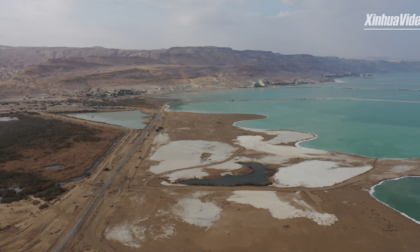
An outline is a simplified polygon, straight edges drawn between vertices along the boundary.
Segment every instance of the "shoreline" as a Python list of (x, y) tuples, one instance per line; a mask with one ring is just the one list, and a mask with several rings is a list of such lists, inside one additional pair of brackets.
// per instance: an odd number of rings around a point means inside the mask
[[(296, 132), (305, 133), (313, 135), (313, 138), (302, 140), (295, 143), (295, 147), (304, 149), (315, 150), (322, 150), (320, 149), (314, 149), (300, 146), (300, 143), (317, 139), (318, 135), (314, 133), (305, 131), (301, 131), (282, 129), (257, 129), (237, 126), (236, 123), (243, 121), (250, 121), (248, 120), (240, 120), (233, 122), (232, 126), (245, 130), (251, 131), (255, 130), (259, 130), (264, 133), (268, 131), (289, 131)], [(387, 179), (380, 182), (372, 186), (369, 192), (372, 198), (381, 203), (394, 210), (413, 221), (418, 224), (420, 224), (420, 222), (412, 218), (406, 214), (395, 209), (384, 202), (377, 199), (373, 194), (375, 187), (387, 181), (394, 180), (398, 180), (407, 177), (420, 177), (420, 176), (415, 176), (405, 175), (400, 177), (392, 179)], [(337, 152), (342, 153), (350, 155), (354, 155), (366, 158), (381, 160), (401, 160), (412, 159), (410, 158), (379, 158), (369, 157), (361, 155), (351, 153)], [(181, 112), (186, 113), (209, 114), (247, 114), (245, 113), (220, 113), (208, 112), (186, 111), (178, 111)], [(260, 120), (269, 118), (268, 116), (259, 114), (251, 114), (253, 115), (257, 115), (265, 117), (261, 119), (252, 119), (255, 120)], [(170, 110), (169, 104), (165, 111), (170, 112), (177, 112)], [(336, 152), (335, 150), (331, 152)]]
[[(136, 152), (127, 167), (123, 169), (110, 192), (116, 192), (125, 182), (124, 176), (129, 173), (128, 189), (119, 194), (109, 194), (104, 199), (104, 204), (91, 226), (91, 231), (95, 228), (105, 236), (103, 242), (121, 251), (128, 249), (122, 241), (105, 237), (113, 230), (117, 230), (130, 232), (136, 228), (152, 229), (158, 225), (168, 225), (175, 231), (173, 236), (164, 240), (145, 239), (141, 244), (143, 250), (152, 251), (183, 245), (186, 239), (203, 241), (190, 250), (208, 248), (208, 243), (221, 244), (219, 239), (235, 237), (232, 241), (233, 246), (241, 246), (244, 240), (254, 239), (256, 233), (263, 244), (269, 244), (263, 250), (277, 249), (279, 245), (297, 247), (304, 240), (319, 234), (318, 240), (328, 235), (336, 235), (338, 241), (336, 245), (329, 243), (327, 239), (321, 240), (322, 244), (329, 244), (327, 250), (336, 250), (338, 246), (355, 244), (347, 238), (352, 237), (360, 244), (379, 244), (373, 251), (381, 251), (408, 243), (416, 247), (418, 243), (416, 235), (420, 227), (384, 204), (380, 204), (365, 192), (386, 174), (389, 170), (400, 162), (390, 160), (378, 163), (372, 170), (329, 187), (308, 188), (300, 187), (289, 188), (263, 187), (206, 187), (170, 186), (160, 185), (162, 181), (149, 171), (150, 167), (157, 165), (150, 157), (156, 148), (153, 144), (156, 134), (168, 134), (171, 141), (220, 141), (236, 146), (234, 142), (237, 136), (252, 135), (259, 135), (263, 137), (263, 142), (278, 138), (270, 144), (282, 144), (297, 136), (314, 139), (314, 134), (279, 133), (273, 134), (255, 133), (236, 126), (234, 122), (263, 119), (267, 117), (250, 114), (208, 114), (189, 112), (173, 113), (169, 111), (164, 114), (163, 129), (160, 133), (152, 130), (146, 146), (142, 147), (141, 152)], [(45, 212), (36, 212), (39, 217), (30, 219), (36, 226), (45, 223), (49, 223), (54, 213), (60, 212), (74, 202), (80, 207), (93, 195), (92, 191), (106, 178), (112, 174), (101, 169), (93, 172), (91, 178), (72, 184), (77, 186), (64, 196)], [(320, 224), (305, 216), (288, 217), (280, 220), (263, 208), (267, 195), (273, 195), (276, 200), (267, 202), (279, 204), (282, 202), (314, 213), (335, 215), (340, 220), (329, 226)], [(203, 209), (202, 214), (208, 213), (208, 206), (216, 206), (221, 210), (220, 221), (216, 220), (209, 230), (189, 224), (172, 210), (184, 205), (188, 211), (188, 202), (196, 204), (193, 209)], [(293, 159), (275, 167), (283, 167), (315, 159), (324, 160), (336, 159), (343, 160), (344, 166), (359, 167), (364, 162), (372, 166), (372, 161), (348, 155), (327, 153), (321, 156), (309, 156), (299, 160)], [(124, 146), (136, 136), (134, 132), (123, 140), (112, 155), (101, 168), (108, 167), (114, 170), (120, 159), (120, 154), (128, 152)], [(14, 219), (20, 218), (26, 222), (26, 214), (20, 210), (28, 207), (25, 202), (12, 204), (14, 211), (8, 208), (6, 214), (13, 216), (13, 221), (7, 219), (5, 223), (15, 225)], [(245, 205), (227, 200), (239, 192), (248, 195), (256, 194), (263, 201)], [(265, 159), (266, 154), (254, 150), (243, 152), (239, 150), (231, 155), (263, 160), (269, 163), (275, 161), (283, 162), (277, 158)], [(6, 232), (11, 237), (32, 237), (33, 228), (29, 228), (21, 234), (19, 227)], [(48, 234), (56, 230), (47, 230), (42, 237), (46, 243), (53, 240)], [(71, 221), (78, 213), (72, 210), (66, 217)], [(284, 147), (300, 151), (294, 142)], [(208, 231), (220, 234), (213, 238), (208, 236)], [(206, 191), (205, 199), (195, 192)], [(107, 218), (111, 221), (101, 224), (98, 220)], [(387, 239), (390, 235), (396, 236), (397, 242)], [(403, 229), (407, 228), (413, 232), (407, 236)], [(194, 155), (201, 167), (200, 155)], [(228, 158), (219, 162), (237, 161)], [(215, 152), (226, 152), (222, 149), (215, 148)], [(7, 248), (11, 249), (16, 244), (10, 243)], [(302, 251), (310, 250), (310, 243)], [(215, 154), (210, 162), (217, 161)], [(397, 231), (387, 223), (397, 226)], [(172, 157), (164, 157), (173, 163)], [(398, 175), (393, 172), (386, 177)], [(89, 120), (88, 124), (99, 125)], [(67, 117), (57, 116), (66, 121)], [(91, 242), (89, 235), (84, 238)], [(230, 232), (230, 237), (222, 232)], [(287, 153), (277, 152), (280, 156)], [(216, 176), (216, 172), (208, 174)], [(187, 217), (192, 213), (187, 211)], [(141, 224), (135, 221), (141, 219)], [(222, 170), (223, 166), (216, 168)], [(413, 170), (410, 174), (418, 172)]]
[[(307, 139), (296, 142), (296, 147), (304, 149), (315, 150), (325, 151), (339, 153), (343, 153), (345, 154), (358, 156), (366, 158), (384, 160), (398, 160), (413, 159), (420, 158), (420, 157), (398, 158), (394, 158), (382, 157), (384, 158), (372, 157), (366, 156), (354, 153), (350, 153), (344, 152), (319, 149), (304, 147), (300, 146), (300, 143), (314, 140), (318, 138), (318, 135), (315, 133), (306, 131), (302, 131), (287, 129), (254, 129), (257, 130), (262, 130), (289, 131), (306, 133), (314, 135), (316, 137), (309, 139)], [(239, 112), (234, 113), (212, 112), (192, 111), (194, 110), (188, 111), (178, 111), (168, 110), (170, 109), (170, 105), (168, 104), (166, 108), (163, 110), (166, 112), (179, 112), (186, 113), (209, 114), (222, 114), (243, 115), (245, 114), (261, 116), (265, 117), (260, 119), (244, 120), (240, 120), (233, 123), (233, 126), (247, 130), (253, 130), (253, 128), (240, 127), (240, 126), (235, 125), (236, 123), (244, 121), (255, 121), (260, 120), (267, 119), (270, 117), (269, 116), (261, 114), (251, 113), (237, 113)]]
[(420, 176), (414, 176), (406, 175), (404, 176), (392, 179), (388, 179), (381, 181), (378, 183), (372, 186), (370, 190), (368, 191), (371, 196), (377, 201), (383, 204), (399, 213), (404, 216), (418, 224), (420, 224), (420, 221), (416, 220), (415, 219), (400, 211), (391, 206), (384, 202), (378, 199), (373, 195), (375, 191), (375, 187), (379, 186), (384, 183), (388, 181), (393, 181), (411, 177), (416, 178), (420, 178)]

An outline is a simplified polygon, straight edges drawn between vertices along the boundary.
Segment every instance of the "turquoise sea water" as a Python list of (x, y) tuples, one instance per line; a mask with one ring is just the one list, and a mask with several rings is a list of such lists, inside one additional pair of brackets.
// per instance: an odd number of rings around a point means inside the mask
[(377, 199), (398, 211), (403, 213), (407, 215), (416, 221), (420, 224), (420, 178), (418, 177), (406, 177), (396, 180), (392, 180), (386, 181), (374, 187), (373, 190), (372, 195)]
[(76, 113), (71, 113), (66, 115), (82, 119), (111, 124), (117, 125), (129, 128), (137, 129), (141, 129), (145, 127), (144, 121), (147, 119), (147, 115), (137, 110), (132, 111), (126, 111), (110, 112)]
[[(420, 73), (395, 73), (391, 74), (376, 74), (373, 79), (349, 78), (338, 80), (341, 82), (270, 89), (250, 89), (179, 93), (170, 95), (174, 99), (180, 99), (184, 102), (170, 104), (171, 110), (207, 113), (247, 113), (264, 115), (269, 118), (258, 120), (238, 122), (234, 124), (241, 127), (264, 129), (285, 129), (305, 131), (317, 134), (319, 138), (299, 144), (305, 147), (356, 154), (374, 158), (420, 158)], [(420, 222), (420, 178), (408, 177), (397, 180), (386, 181), (374, 187), (373, 196), (380, 201)]]
[(269, 117), (265, 119), (238, 122), (234, 125), (247, 128), (268, 129), (285, 129), (305, 131), (317, 134), (319, 138), (299, 144), (304, 147), (349, 153), (371, 157), (386, 158), (399, 158), (420, 157), (420, 117), (414, 116), (420, 108), (420, 104), (407, 103), (382, 102), (350, 100), (303, 100), (301, 101), (269, 101), (227, 102), (195, 103), (172, 104), (172, 109), (179, 111), (192, 111), (206, 113), (242, 113), (261, 114)]
[(378, 158), (401, 158), (420, 157), (420, 91), (401, 91), (399, 87), (409, 88), (413, 90), (420, 90), (420, 73), (409, 73), (405, 74), (383, 74), (375, 75), (375, 79), (347, 78), (338, 83), (331, 83), (284, 88), (264, 89), (253, 89), (195, 92), (172, 94), (169, 98), (180, 99), (186, 102), (171, 104), (171, 109), (181, 111), (192, 111), (206, 113), (251, 113), (265, 115), (268, 119), (240, 122), (236, 123), (237, 126), (262, 129), (285, 129), (307, 131), (318, 135), (317, 139), (299, 144), (304, 147), (349, 153)]

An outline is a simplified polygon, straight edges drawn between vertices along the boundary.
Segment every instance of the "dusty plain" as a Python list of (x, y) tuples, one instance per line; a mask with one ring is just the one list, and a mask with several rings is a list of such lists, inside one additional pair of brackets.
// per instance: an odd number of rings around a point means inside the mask
[[(176, 92), (254, 88), (256, 83), (273, 84), (263, 88), (277, 88), (334, 81), (323, 76), (328, 72), (373, 73), (387, 71), (418, 71), (418, 62), (402, 62), (353, 60), (307, 55), (286, 55), (263, 51), (238, 51), (230, 48), (206, 47), (179, 47), (157, 50), (123, 50), (98, 47), (88, 48), (42, 48), (0, 46), (0, 117), (20, 118), (20, 121), (1, 120), (4, 139), (21, 136), (33, 139), (27, 144), (22, 137), (17, 145), (0, 142), (0, 174), (10, 173), (35, 175), (50, 184), (85, 174), (97, 159), (116, 141), (116, 145), (91, 174), (80, 180), (62, 184), (65, 192), (50, 200), (30, 194), (18, 201), (0, 204), (0, 251), (263, 251), (420, 251), (420, 226), (392, 209), (375, 200), (369, 193), (372, 186), (381, 181), (408, 175), (420, 175), (420, 159), (377, 160), (347, 154), (297, 148), (295, 142), (313, 137), (311, 133), (283, 131), (269, 132), (241, 129), (231, 125), (237, 121), (263, 118), (256, 115), (229, 115), (164, 112), (164, 101), (152, 96)], [(256, 162), (278, 171), (270, 180), (271, 186), (181, 186), (175, 182), (188, 178), (214, 178), (248, 174), (252, 170), (238, 162)], [(136, 130), (64, 116), (65, 112), (94, 112), (129, 110), (138, 109), (150, 115), (146, 129)], [(62, 125), (67, 138), (42, 137), (42, 127), (18, 135), (23, 122), (28, 124), (37, 119), (55, 120), (52, 135), (59, 133), (57, 125)], [(63, 164), (64, 168), (46, 171), (45, 166)], [(0, 177), (10, 187), (21, 186), (15, 182)]]
[[(115, 138), (126, 132), (114, 148), (89, 177), (65, 185), (67, 191), (48, 203), (48, 208), (42, 209), (32, 203), (39, 199), (32, 196), (20, 201), (0, 205), (0, 251), (56, 251), (60, 245), (64, 244), (61, 251), (398, 251), (420, 251), (420, 225), (374, 199), (369, 193), (371, 187), (382, 180), (409, 175), (420, 175), (420, 159), (379, 160), (340, 153), (304, 150), (295, 146), (295, 142), (282, 142), (280, 137), (275, 134), (251, 131), (233, 126), (235, 121), (261, 119), (263, 116), (240, 114), (203, 114), (163, 111), (164, 106), (138, 106), (152, 115), (162, 115), (153, 124), (142, 144), (135, 145), (143, 130), (132, 130), (105, 124), (86, 121), (46, 112), (38, 116), (76, 123), (99, 129), (107, 136), (108, 144), (98, 145), (96, 155), (101, 155)], [(272, 176), (272, 186), (180, 186), (167, 178), (171, 173), (182, 171), (187, 172), (198, 168), (206, 175), (202, 178), (218, 178), (229, 172), (233, 175), (244, 175), (251, 170), (235, 162), (244, 160), (263, 163), (271, 168), (280, 169), (310, 161), (335, 162), (342, 168), (372, 167), (368, 171), (330, 186), (311, 188), (305, 186), (287, 187), (278, 186)], [(199, 148), (182, 154), (192, 156), (198, 163), (188, 167), (178, 167), (164, 166), (153, 158), (160, 148), (182, 141), (188, 145), (199, 140), (205, 142), (203, 151)], [(282, 147), (285, 152), (276, 154), (255, 150), (270, 143), (270, 152)], [(85, 220), (65, 245), (62, 241), (73, 231), (77, 220)], [(255, 145), (241, 146), (241, 136), (257, 141)], [(97, 156), (81, 156), (76, 162), (88, 160), (92, 163)], [(15, 162), (29, 161), (14, 161), (3, 164), (3, 168), (13, 169)], [(160, 165), (165, 171), (156, 173), (151, 171)], [(62, 155), (58, 152), (53, 162), (61, 162)], [(221, 147), (231, 150), (229, 154), (221, 155)], [(103, 197), (96, 197), (105, 189)], [(37, 168), (48, 162), (43, 163), (37, 163)], [(308, 134), (303, 133), (303, 137), (308, 138)], [(68, 111), (64, 105), (61, 110)], [(110, 181), (109, 187), (104, 187)]]
[[(419, 175), (419, 160), (377, 160), (337, 153), (329, 153), (325, 156), (308, 158), (292, 158), (280, 166), (285, 166), (311, 159), (333, 160), (346, 159), (355, 163), (366, 163), (374, 166), (370, 171), (330, 187), (308, 189), (303, 187), (287, 188), (244, 186), (239, 187), (195, 186), (164, 186), (161, 182), (166, 180), (165, 174), (153, 174), (149, 169), (158, 162), (146, 159), (135, 168), (135, 159), (126, 167), (128, 174), (126, 185), (115, 186), (116, 194), (105, 198), (102, 207), (92, 221), (97, 226), (91, 225), (79, 235), (80, 241), (71, 244), (74, 251), (140, 251), (417, 251), (419, 247), (420, 226), (392, 209), (375, 200), (368, 192), (372, 186), (382, 180), (407, 175)], [(236, 136), (256, 134), (249, 131), (232, 126), (235, 121), (257, 119), (262, 117), (253, 115), (226, 115), (168, 112), (162, 125), (164, 130), (156, 134), (168, 134), (171, 141), (194, 140), (219, 141), (240, 148), (235, 142)], [(236, 203), (232, 197), (237, 191), (254, 192), (262, 192), (261, 197), (276, 195), (278, 199), (287, 202), (301, 214), (281, 219), (273, 217), (277, 214), (268, 207), (257, 207), (246, 204)], [(335, 216), (337, 220), (330, 224), (322, 224), (313, 214)], [(241, 155), (245, 157), (258, 158), (268, 154), (242, 149)], [(400, 173), (391, 171), (393, 167), (403, 164), (414, 166), (414, 169)], [(152, 146), (145, 155), (150, 157), (158, 146)], [(274, 136), (258, 133), (266, 140), (271, 140)], [(214, 178), (218, 176), (217, 172), (209, 176)]]

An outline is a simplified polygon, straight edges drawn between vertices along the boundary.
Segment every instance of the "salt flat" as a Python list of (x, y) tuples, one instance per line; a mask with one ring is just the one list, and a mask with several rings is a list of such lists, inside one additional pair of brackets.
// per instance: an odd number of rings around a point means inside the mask
[(204, 192), (195, 192), (189, 197), (184, 198), (180, 199), (178, 203), (173, 207), (172, 212), (178, 216), (184, 221), (188, 223), (196, 226), (209, 228), (213, 223), (215, 221), (220, 218), (220, 214), (221, 210), (217, 205), (212, 202), (203, 202), (198, 198), (208, 194)]
[(226, 200), (229, 201), (234, 202), (242, 204), (247, 204), (259, 209), (266, 209), (270, 211), (271, 215), (275, 218), (279, 219), (300, 218), (307, 218), (312, 220), (319, 225), (331, 225), (338, 220), (336, 216), (332, 214), (324, 213), (320, 213), (316, 211), (305, 202), (301, 200), (294, 200), (293, 202), (297, 203), (302, 209), (297, 208), (291, 204), (286, 200), (282, 199), (277, 196), (275, 192), (271, 191), (234, 191), (232, 196), (231, 196)]
[(169, 143), (170, 141), (169, 135), (165, 133), (161, 133), (161, 134), (156, 135), (155, 139), (154, 137), (153, 145), (159, 146), (162, 145)]
[[(183, 168), (191, 167), (223, 161), (233, 154), (238, 149), (225, 143), (211, 141), (197, 140), (182, 140), (180, 141), (173, 141), (158, 148), (149, 160), (160, 161), (159, 165), (151, 166), (150, 171), (157, 174)], [(200, 156), (204, 153), (211, 154), (210, 157), (204, 160)]]
[(200, 179), (210, 174), (206, 173), (208, 172), (203, 171), (203, 168), (193, 168), (195, 169), (190, 169), (178, 171), (173, 172), (165, 175), (166, 178), (172, 183), (176, 182), (177, 180), (181, 180), (181, 179), (185, 180), (188, 179), (192, 179), (197, 178), (195, 179)]
[(271, 144), (277, 145), (278, 144), (285, 144), (293, 142), (297, 142), (313, 138), (315, 137), (315, 135), (310, 133), (304, 132), (295, 131), (281, 130), (267, 130), (261, 129), (243, 128), (245, 129), (252, 132), (260, 133), (264, 133), (268, 135), (275, 135), (276, 137), (264, 142)]
[(344, 181), (353, 177), (369, 171), (372, 167), (369, 165), (358, 167), (339, 167), (340, 163), (329, 161), (312, 160), (303, 162), (297, 164), (282, 168), (274, 175), (275, 182), (273, 185), (277, 187), (299, 187), (301, 186), (310, 188), (330, 186)]
[(252, 136), (247, 135), (245, 136), (238, 136), (237, 139), (238, 144), (246, 148), (247, 149), (254, 150), (259, 152), (263, 152), (276, 155), (280, 155), (284, 157), (292, 158), (297, 157), (313, 157), (313, 155), (327, 155), (328, 153), (327, 151), (311, 149), (303, 148), (298, 148), (291, 146), (286, 146), (274, 145), (263, 141), (263, 137), (258, 135)]

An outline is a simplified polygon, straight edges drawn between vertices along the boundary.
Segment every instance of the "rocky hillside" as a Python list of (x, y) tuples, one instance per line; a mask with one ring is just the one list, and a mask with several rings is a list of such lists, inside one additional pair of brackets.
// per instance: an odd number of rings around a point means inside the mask
[[(327, 71), (331, 72), (348, 71), (380, 72), (385, 71), (420, 71), (420, 62), (395, 62), (380, 60), (371, 61), (365, 60), (360, 60), (342, 59), (335, 57), (318, 57), (310, 55), (285, 55), (268, 51), (254, 51), (250, 50), (240, 51), (229, 48), (215, 47), (174, 47), (169, 49), (155, 50), (131, 50), (109, 49), (101, 47), (83, 48), (73, 48), (59, 47), (55, 48), (43, 47), (14, 47), (0, 46), (0, 68), (5, 68), (22, 69), (34, 65), (41, 65), (68, 64), (73, 61), (81, 66), (86, 63), (107, 65), (148, 64), (166, 64), (190, 66), (257, 66), (265, 70), (296, 71)], [(66, 61), (56, 59), (68, 59)], [(144, 59), (154, 59), (148, 61)]]
[(0, 46), (0, 88), (9, 92), (26, 89), (34, 90), (40, 88), (45, 90), (56, 89), (89, 89), (95, 87), (102, 87), (154, 85), (162, 86), (167, 85), (187, 85), (208, 87), (210, 85), (224, 85), (228, 87), (245, 86), (259, 79), (265, 79), (273, 82), (292, 83), (297, 80), (309, 83), (324, 81), (323, 74), (351, 72), (364, 73), (420, 71), (420, 62), (372, 60), (362, 60), (344, 59), (336, 57), (320, 57), (302, 54), (298, 55), (286, 55), (265, 51), (246, 50), (240, 51), (229, 48), (213, 47), (177, 47), (159, 50), (130, 50), (110, 49), (99, 47), (81, 48), (15, 47)]

